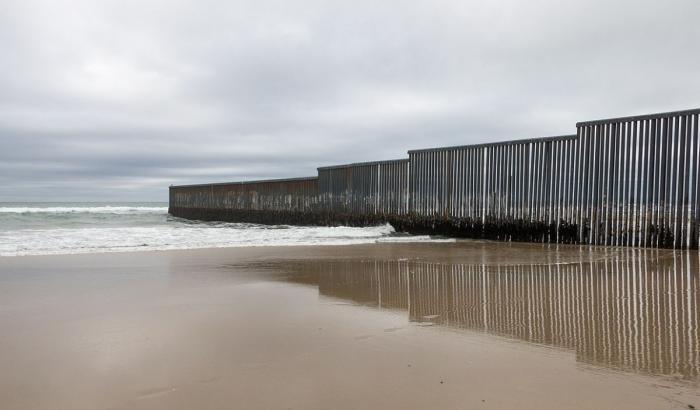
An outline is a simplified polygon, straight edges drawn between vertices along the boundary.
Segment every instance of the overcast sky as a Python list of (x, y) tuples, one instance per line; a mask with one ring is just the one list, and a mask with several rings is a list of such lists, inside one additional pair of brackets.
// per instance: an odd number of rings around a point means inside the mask
[(501, 1), (261, 0), (247, 1), (172, 0), (60, 1), (2, 0), (0, 7), (0, 201), (69, 200), (167, 200), (167, 185), (188, 183), (315, 175), (316, 166), (405, 157), (408, 149), (575, 133), (576, 121), (700, 107), (700, 0), (639, 1)]

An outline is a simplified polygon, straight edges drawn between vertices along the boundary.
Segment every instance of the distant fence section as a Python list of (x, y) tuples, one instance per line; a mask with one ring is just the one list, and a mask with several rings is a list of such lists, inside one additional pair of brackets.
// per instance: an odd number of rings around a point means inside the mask
[(462, 237), (558, 243), (579, 243), (600, 245), (680, 248), (698, 248), (700, 205), (699, 190), (700, 146), (698, 142), (698, 120), (700, 109), (577, 123), (577, 134), (497, 143), (409, 151), (407, 159), (359, 163), (318, 168), (318, 177), (170, 187), (170, 212), (174, 215), (193, 219), (329, 225), (363, 225), (390, 222), (397, 230)]
[(396, 160), (360, 163), (318, 168), (320, 200), (323, 208), (331, 213), (357, 215), (403, 215), (408, 213), (408, 203), (409, 159), (404, 159)]
[(319, 201), (317, 177), (296, 178), (242, 182), (174, 186), (170, 187), (169, 212), (176, 216), (192, 219), (268, 223), (312, 223), (314, 214), (317, 210)]

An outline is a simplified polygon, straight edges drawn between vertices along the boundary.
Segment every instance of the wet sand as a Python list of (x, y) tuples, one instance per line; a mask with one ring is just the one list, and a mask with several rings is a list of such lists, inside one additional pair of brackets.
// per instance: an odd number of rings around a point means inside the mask
[(700, 364), (698, 252), (459, 242), (454, 244), (386, 244), (333, 247), (252, 248), (0, 258), (0, 408), (9, 409), (380, 408), (656, 409), (700, 407)]

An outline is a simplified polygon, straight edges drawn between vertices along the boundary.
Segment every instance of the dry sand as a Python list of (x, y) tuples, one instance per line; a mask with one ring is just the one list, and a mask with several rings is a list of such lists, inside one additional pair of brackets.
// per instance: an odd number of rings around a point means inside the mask
[[(4, 409), (330, 409), (353, 408), (500, 409), (655, 409), (700, 407), (700, 388), (698, 384), (697, 273), (697, 253), (683, 254), (661, 251), (642, 253), (623, 250), (461, 242), (454, 244), (386, 244), (331, 247), (253, 248), (0, 258), (0, 407)], [(469, 318), (469, 283), (443, 283), (433, 296), (430, 286), (415, 279), (402, 297), (401, 275), (440, 281), (456, 266), (467, 271), (478, 266), (491, 282), (504, 280), (525, 310), (509, 310), (507, 297), (484, 307), (484, 322), (511, 324), (492, 329)], [(649, 259), (657, 271), (639, 284), (632, 280), (629, 293), (646, 288), (654, 294), (654, 277), (664, 277), (668, 265), (679, 296), (658, 312), (658, 316), (679, 315), (668, 331), (659, 331), (644, 310), (656, 307), (653, 296), (641, 304), (607, 302), (625, 299), (626, 273), (647, 269)], [(545, 291), (537, 278), (554, 277), (551, 267), (585, 266), (580, 281)], [(568, 311), (579, 317), (569, 328), (549, 317), (557, 306), (571, 303)], [(610, 274), (598, 281), (594, 267), (607, 260), (615, 260)], [(463, 313), (435, 307), (447, 300), (456, 302), (465, 296)], [(580, 288), (592, 304), (557, 293)], [(546, 316), (534, 307), (538, 300), (550, 302)], [(606, 351), (625, 351), (617, 346), (629, 346), (628, 359)], [(391, 274), (398, 278), (395, 290), (386, 288)], [(541, 274), (522, 267), (534, 264), (544, 268)], [(500, 266), (520, 266), (519, 270), (502, 272)], [(610, 299), (596, 297), (598, 285)], [(603, 315), (590, 307), (600, 303)], [(608, 330), (621, 328), (620, 336)]]

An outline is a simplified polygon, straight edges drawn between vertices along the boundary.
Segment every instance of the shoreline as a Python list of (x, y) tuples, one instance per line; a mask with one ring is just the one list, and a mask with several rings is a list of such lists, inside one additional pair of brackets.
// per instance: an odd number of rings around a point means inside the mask
[(405, 241), (384, 241), (352, 243), (269, 245), (244, 245), (191, 248), (115, 250), (66, 253), (32, 254), (20, 255), (0, 255), (0, 261), (22, 258), (66, 257), (75, 256), (102, 255), (148, 254), (157, 253), (190, 252), (205, 252), (249, 250), (263, 249), (276, 250), (292, 249), (337, 248), (404, 246), (444, 246), (450, 244), (460, 247), (477, 246), (489, 246), (509, 248), (515, 247), (533, 250), (557, 250), (568, 251), (577, 250), (583, 253), (601, 253), (606, 254), (624, 252), (652, 252), (662, 254), (682, 253), (691, 255), (700, 255), (698, 250), (636, 247), (575, 244), (538, 243), (514, 241), (510, 242), (504, 242), (499, 240), (437, 237), (429, 240)]

